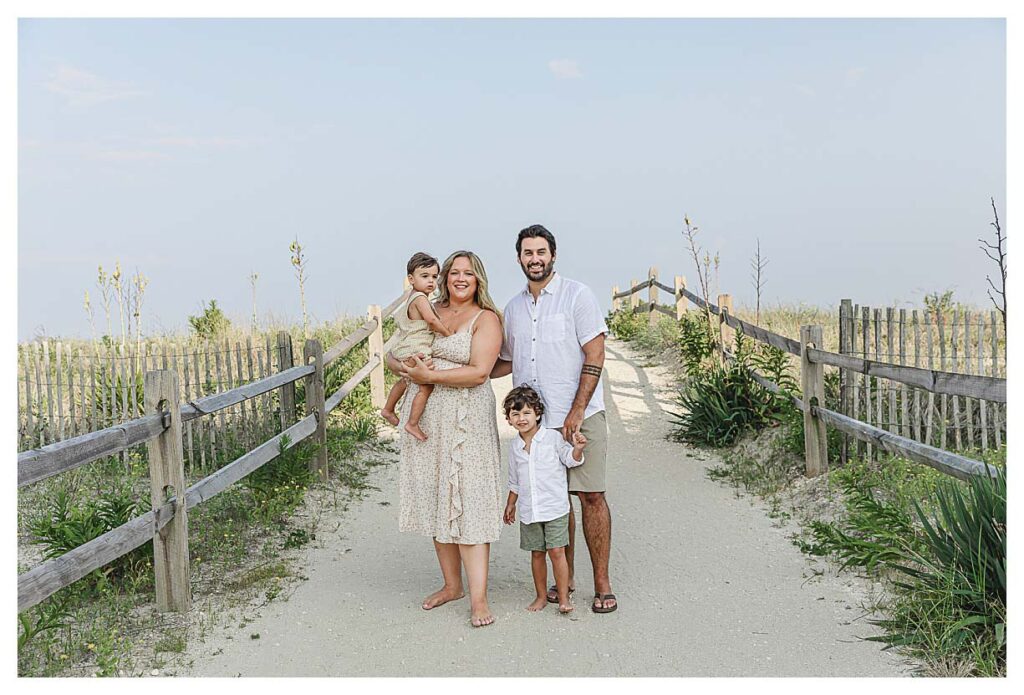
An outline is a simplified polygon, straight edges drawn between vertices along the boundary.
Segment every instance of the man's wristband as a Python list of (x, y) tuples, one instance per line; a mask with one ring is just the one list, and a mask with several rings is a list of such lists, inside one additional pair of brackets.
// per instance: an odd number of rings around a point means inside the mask
[(581, 369), (581, 374), (593, 376), (600, 378), (602, 374), (602, 368), (596, 365), (584, 364)]

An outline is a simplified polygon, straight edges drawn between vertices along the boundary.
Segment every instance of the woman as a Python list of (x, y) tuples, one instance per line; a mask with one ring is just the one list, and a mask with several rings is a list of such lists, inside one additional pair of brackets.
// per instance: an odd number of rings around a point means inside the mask
[(442, 281), (435, 310), (454, 335), (434, 338), (432, 369), (417, 358), (415, 367), (407, 368), (388, 354), (388, 367), (412, 381), (401, 410), (401, 422), (406, 421), (419, 384), (436, 385), (419, 424), (429, 438), (422, 442), (400, 428), (400, 530), (432, 536), (444, 582), (443, 587), (426, 598), (422, 606), (426, 611), (464, 596), (461, 568), (464, 564), (469, 582), (472, 626), (478, 627), (494, 623), (486, 595), (490, 544), (498, 539), (502, 513), (500, 467), (495, 398), (488, 379), (503, 343), (500, 316), (487, 290), (487, 277), (481, 260), (471, 251), (457, 251), (444, 262), (440, 274)]

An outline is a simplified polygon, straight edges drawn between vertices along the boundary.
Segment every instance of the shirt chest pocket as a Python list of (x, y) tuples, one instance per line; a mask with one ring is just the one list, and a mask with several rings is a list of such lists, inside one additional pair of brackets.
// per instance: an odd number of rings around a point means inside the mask
[(541, 343), (558, 343), (564, 341), (567, 333), (566, 322), (566, 314), (562, 313), (555, 313), (540, 319), (538, 332)]

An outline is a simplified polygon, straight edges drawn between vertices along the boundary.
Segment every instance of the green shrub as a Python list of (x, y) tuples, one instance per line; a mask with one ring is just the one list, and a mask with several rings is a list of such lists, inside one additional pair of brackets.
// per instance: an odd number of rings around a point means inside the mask
[(648, 324), (648, 320), (646, 314), (633, 314), (629, 308), (617, 312), (611, 313), (607, 321), (609, 328), (615, 337), (628, 341), (633, 340), (639, 335), (647, 330)]
[(942, 481), (936, 491), (936, 513), (928, 514), (915, 502), (915, 511), (922, 530), (920, 546), (910, 549), (900, 563), (892, 563), (907, 579), (896, 584), (902, 595), (894, 606), (890, 617), (876, 622), (886, 633), (873, 639), (931, 654), (971, 656), (981, 673), (997, 673), (1006, 670), (1006, 474), (1001, 470), (995, 478), (975, 476), (965, 485), (952, 480)]
[(679, 350), (688, 374), (696, 374), (700, 372), (705, 361), (714, 355), (716, 344), (714, 334), (704, 315), (693, 312), (686, 312), (679, 323)]
[(230, 321), (217, 304), (216, 300), (211, 300), (207, 306), (204, 302), (202, 306), (202, 314), (188, 317), (189, 324), (197, 337), (204, 340), (211, 340), (225, 333), (230, 327)]
[[(57, 557), (126, 523), (149, 510), (148, 499), (138, 500), (128, 484), (116, 484), (100, 491), (97, 497), (76, 505), (67, 490), (61, 488), (40, 514), (29, 522), (29, 530), (33, 537), (32, 543), (42, 546), (45, 559)], [(142, 562), (152, 560), (152, 544), (147, 543), (92, 573), (97, 577), (102, 576), (111, 581), (116, 581), (137, 570)]]
[(309, 470), (308, 462), (315, 452), (315, 446), (307, 441), (288, 449), (290, 439), (286, 436), (281, 439), (278, 456), (243, 479), (245, 486), (251, 491), (255, 505), (255, 516), (262, 521), (280, 521), (297, 508), (304, 498), (306, 489), (313, 479), (313, 473)]
[(670, 414), (675, 428), (671, 436), (674, 440), (715, 447), (730, 446), (744, 431), (757, 430), (778, 419), (782, 411), (781, 400), (754, 380), (743, 361), (725, 367), (714, 364), (693, 376), (685, 391), (677, 397), (678, 412)]

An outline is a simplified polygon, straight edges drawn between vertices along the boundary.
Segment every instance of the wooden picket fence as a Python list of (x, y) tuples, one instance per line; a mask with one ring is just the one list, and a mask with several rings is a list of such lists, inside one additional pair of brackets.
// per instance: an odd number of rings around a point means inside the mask
[[(154, 544), (154, 566), (157, 606), (161, 610), (188, 611), (191, 605), (187, 511), (216, 495), (278, 456), (283, 447), (290, 448), (310, 437), (323, 446), (326, 441), (326, 417), (364, 380), (369, 378), (372, 406), (382, 407), (385, 399), (384, 356), (391, 344), (383, 341), (383, 322), (398, 309), (409, 294), (404, 293), (383, 310), (377, 305), (370, 306), (366, 323), (324, 352), (319, 339), (306, 340), (300, 365), (291, 365), (291, 341), (279, 337), (279, 371), (223, 391), (182, 399), (181, 372), (163, 358), (144, 371), (142, 410), (132, 419), (23, 452), (18, 455), (18, 486), (26, 486), (141, 444), (147, 445), (151, 483), (151, 510), (110, 531), (59, 556), (40, 563), (18, 576), (18, 611), (24, 611), (72, 583), (151, 540)], [(182, 427), (219, 417), (233, 408), (241, 412), (276, 391), (284, 429), (186, 489), (184, 447), (189, 437)], [(325, 393), (324, 376), (326, 367), (347, 354), (364, 340), (368, 343), (368, 361), (330, 396)], [(327, 449), (320, 446), (309, 467), (326, 480), (328, 472)], [(293, 423), (296, 417), (295, 383), (302, 378), (305, 384), (305, 415)]]
[[(1000, 367), (999, 345), (1006, 346), (994, 313), (988, 323), (989, 342), (985, 343), (985, 324), (977, 319), (973, 325), (955, 311), (947, 361), (943, 313), (939, 312), (922, 322), (913, 311), (908, 324), (905, 310), (888, 309), (884, 325), (877, 309), (853, 307), (850, 300), (843, 300), (840, 310), (840, 353), (823, 350), (822, 326), (802, 326), (798, 341), (733, 316), (731, 296), (719, 294), (717, 306), (686, 289), (685, 277), (676, 275), (673, 288), (659, 282), (656, 268), (652, 267), (645, 282), (632, 281), (629, 290), (612, 289), (613, 311), (623, 310), (622, 300), (628, 300), (633, 313), (647, 313), (653, 325), (665, 315), (681, 320), (690, 302), (718, 317), (720, 350), (723, 360), (732, 358), (725, 346), (731, 343), (731, 329), (798, 357), (804, 399), (791, 397), (804, 414), (807, 476), (817, 475), (827, 467), (825, 426), (832, 426), (857, 442), (858, 452), (872, 457), (881, 451), (898, 454), (959, 478), (995, 472), (991, 466), (951, 451), (946, 447), (987, 449), (989, 439), (998, 448), (1005, 439), (1006, 379), (996, 375), (1005, 373), (1005, 346)], [(824, 408), (824, 365), (839, 368), (841, 413)], [(908, 364), (906, 345), (910, 329), (915, 331), (914, 366)], [(659, 289), (673, 296), (674, 311), (658, 303)], [(754, 378), (772, 392), (780, 392), (779, 386), (753, 371)], [(922, 324), (927, 341), (927, 353), (919, 349)], [(648, 302), (640, 303), (640, 293), (648, 289)], [(858, 352), (854, 337), (859, 335), (861, 348)], [(984, 345), (992, 348), (981, 360)], [(934, 369), (936, 345), (939, 369)], [(932, 325), (939, 337), (932, 341)], [(873, 341), (868, 334), (874, 326)], [(970, 349), (977, 346), (972, 359)], [(966, 371), (947, 371), (951, 367)]]

